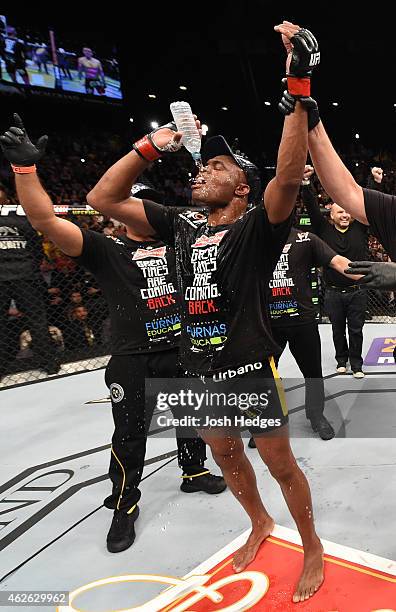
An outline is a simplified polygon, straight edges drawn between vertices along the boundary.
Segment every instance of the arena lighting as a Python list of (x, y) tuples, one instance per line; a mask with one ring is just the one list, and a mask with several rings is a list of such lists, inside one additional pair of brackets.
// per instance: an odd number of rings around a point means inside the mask
[(338, 102), (332, 102), (332, 105), (336, 107), (338, 106)]
[(355, 165), (357, 168), (359, 166), (359, 162), (356, 162)]
[(228, 110), (228, 107), (227, 106), (223, 106), (222, 105), (221, 110), (226, 111)]
[(208, 131), (209, 128), (208, 127), (206, 124), (202, 124), (201, 128), (202, 130), (202, 135), (206, 135)]
[(148, 97), (152, 99), (156, 99), (156, 95), (154, 94), (148, 94)]
[(84, 160), (86, 159), (82, 158), (79, 160), (83, 163), (86, 161)]
[(355, 135), (356, 140), (357, 139), (361, 138), (360, 137), (360, 136), (357, 132)]
[(181, 90), (186, 91), (187, 89), (188, 88), (184, 85), (180, 85), (179, 88)]
[(263, 103), (267, 106), (270, 106), (272, 104), (268, 101), (266, 101)]
[(150, 124), (153, 129), (155, 129), (159, 127), (159, 123), (156, 121), (152, 121), (151, 124)]
[(129, 120), (132, 124), (134, 120), (132, 117), (131, 118), (130, 116)]

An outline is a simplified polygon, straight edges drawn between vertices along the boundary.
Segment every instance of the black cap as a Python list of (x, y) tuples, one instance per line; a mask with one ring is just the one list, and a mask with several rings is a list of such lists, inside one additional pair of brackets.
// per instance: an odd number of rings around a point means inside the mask
[(133, 197), (143, 199), (147, 199), (152, 200), (158, 203), (163, 203), (164, 197), (155, 187), (148, 183), (138, 182), (133, 185), (130, 194)]
[(244, 156), (234, 153), (225, 139), (222, 135), (210, 137), (203, 146), (202, 155), (202, 162), (206, 165), (208, 160), (220, 155), (224, 155), (231, 156), (240, 168), (244, 171), (250, 190), (248, 197), (249, 204), (256, 203), (260, 197), (262, 188), (261, 185), (260, 174), (258, 168)]

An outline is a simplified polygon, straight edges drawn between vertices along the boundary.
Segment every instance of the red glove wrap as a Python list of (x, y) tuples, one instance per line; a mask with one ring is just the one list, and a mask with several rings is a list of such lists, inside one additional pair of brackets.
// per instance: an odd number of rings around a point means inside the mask
[(287, 79), (288, 92), (292, 95), (297, 96), (310, 97), (310, 78), (299, 78), (291, 76), (288, 76)]
[(133, 148), (141, 157), (150, 162), (155, 161), (161, 157), (161, 153), (155, 149), (153, 145), (150, 141), (147, 135), (142, 138), (134, 143)]

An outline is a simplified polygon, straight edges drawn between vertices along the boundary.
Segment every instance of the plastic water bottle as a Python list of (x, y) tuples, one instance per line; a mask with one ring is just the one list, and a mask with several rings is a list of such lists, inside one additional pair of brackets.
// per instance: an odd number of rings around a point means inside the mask
[(177, 127), (178, 131), (183, 132), (182, 143), (192, 156), (197, 165), (201, 165), (201, 156), (200, 152), (201, 146), (201, 138), (198, 130), (196, 126), (195, 120), (189, 103), (181, 101), (171, 103), (170, 108), (172, 115)]

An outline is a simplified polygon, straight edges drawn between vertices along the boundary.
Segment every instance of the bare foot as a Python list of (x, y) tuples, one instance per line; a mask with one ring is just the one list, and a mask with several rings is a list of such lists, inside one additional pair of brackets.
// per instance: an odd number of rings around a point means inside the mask
[(272, 518), (270, 517), (261, 522), (261, 524), (253, 528), (251, 533), (248, 538), (247, 542), (235, 553), (233, 560), (233, 568), (236, 573), (242, 572), (254, 559), (262, 542), (269, 536), (274, 528), (275, 524)]
[(293, 602), (296, 603), (307, 600), (315, 594), (323, 583), (324, 577), (323, 546), (318, 538), (318, 542), (309, 549), (304, 552), (304, 568), (293, 597)]

